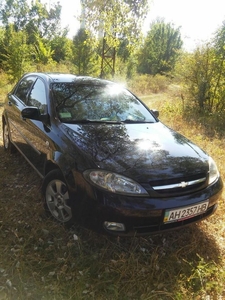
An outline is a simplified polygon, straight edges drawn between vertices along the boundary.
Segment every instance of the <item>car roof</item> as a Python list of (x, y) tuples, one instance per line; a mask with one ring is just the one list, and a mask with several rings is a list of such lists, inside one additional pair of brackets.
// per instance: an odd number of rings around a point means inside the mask
[(65, 82), (71, 83), (69, 82), (76, 82), (90, 84), (94, 84), (98, 85), (99, 84), (113, 84), (113, 82), (106, 80), (89, 76), (86, 76), (76, 75), (68, 73), (64, 73), (50, 72), (51, 73), (46, 72), (46, 73), (37, 72), (35, 73), (28, 73), (24, 75), (24, 77), (31, 76), (36, 76), (40, 77), (45, 80), (52, 83), (62, 82), (66, 83)]

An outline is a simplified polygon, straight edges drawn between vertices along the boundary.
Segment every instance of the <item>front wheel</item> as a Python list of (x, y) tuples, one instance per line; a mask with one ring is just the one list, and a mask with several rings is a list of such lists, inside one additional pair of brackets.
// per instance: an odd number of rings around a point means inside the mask
[(72, 202), (67, 185), (60, 171), (58, 170), (54, 170), (49, 172), (45, 178), (43, 182), (42, 188), (42, 192), (44, 197), (44, 202), (45, 208), (50, 214), (54, 219), (63, 224), (68, 225), (73, 225), (74, 221), (72, 210)]

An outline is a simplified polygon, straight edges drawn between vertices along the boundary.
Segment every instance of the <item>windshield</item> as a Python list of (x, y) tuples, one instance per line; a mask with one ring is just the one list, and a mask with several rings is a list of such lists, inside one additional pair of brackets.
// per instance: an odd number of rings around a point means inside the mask
[(58, 117), (63, 122), (71, 123), (86, 122), (143, 122), (155, 122), (155, 119), (145, 106), (132, 94), (127, 90), (116, 84), (105, 84), (83, 83), (52, 83), (52, 91)]

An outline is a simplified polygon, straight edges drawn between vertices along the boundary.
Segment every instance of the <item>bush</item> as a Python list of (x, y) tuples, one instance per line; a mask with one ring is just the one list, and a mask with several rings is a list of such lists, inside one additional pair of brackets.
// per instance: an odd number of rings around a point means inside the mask
[(139, 95), (147, 95), (147, 94), (164, 92), (166, 91), (171, 80), (170, 78), (160, 75), (153, 76), (151, 75), (145, 75), (137, 74), (137, 75), (132, 78), (132, 79), (128, 81), (128, 85), (131, 90), (135, 93)]
[(9, 79), (8, 77), (4, 72), (0, 71), (0, 106), (2, 105), (5, 99), (6, 94), (11, 90), (12, 86), (13, 85), (9, 84)]

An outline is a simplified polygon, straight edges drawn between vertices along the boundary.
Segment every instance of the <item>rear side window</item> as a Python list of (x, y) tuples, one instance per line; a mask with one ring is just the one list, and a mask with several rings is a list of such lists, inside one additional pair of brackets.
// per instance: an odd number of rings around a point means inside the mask
[(31, 88), (31, 87), (35, 80), (35, 77), (27, 77), (23, 79), (22, 80), (19, 84), (15, 92), (15, 94), (19, 99), (25, 103), (26, 103), (27, 95)]

